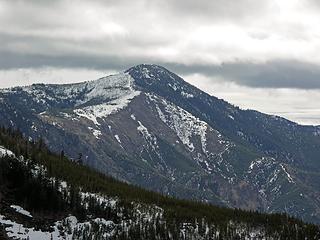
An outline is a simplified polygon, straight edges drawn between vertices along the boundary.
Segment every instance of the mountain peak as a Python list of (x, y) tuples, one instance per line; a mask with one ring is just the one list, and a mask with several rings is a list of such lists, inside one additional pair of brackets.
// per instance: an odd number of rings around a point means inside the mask
[(319, 157), (320, 153), (320, 129), (295, 125), (282, 119), (253, 111), (245, 111), (207, 94), (186, 82), (181, 78), (163, 67), (151, 64), (140, 64), (123, 72), (93, 81), (64, 85), (36, 85), (4, 92), (0, 90), (0, 122), (2, 126), (20, 129), (23, 134), (35, 140), (41, 137), (49, 144), (51, 150), (59, 152), (63, 149), (66, 155), (76, 160), (82, 154), (84, 162), (104, 173), (111, 174), (124, 181), (181, 198), (196, 199), (229, 207), (246, 208), (271, 212), (278, 211), (300, 216), (309, 221), (320, 222), (320, 203), (312, 200), (319, 197), (318, 176), (313, 173), (320, 171)]
[(161, 66), (153, 64), (140, 64), (133, 67), (132, 67), (126, 71), (125, 72), (130, 74), (134, 79), (143, 79), (149, 86), (151, 82), (163, 80), (163, 78), (168, 78), (174, 79), (178, 76), (171, 72), (167, 69)]
[(139, 64), (132, 67), (127, 70), (126, 72), (135, 71), (133, 70), (138, 71), (145, 71), (143, 70), (148, 69), (150, 71), (157, 71), (162, 70), (162, 71), (164, 70), (169, 71), (162, 66), (154, 64), (150, 64), (144, 63), (143, 64)]
[(141, 87), (145, 89), (152, 90), (158, 89), (164, 87), (178, 88), (186, 83), (182, 78), (170, 71), (164, 67), (158, 65), (152, 64), (141, 64), (130, 68), (124, 72), (127, 73), (135, 80), (136, 85)]

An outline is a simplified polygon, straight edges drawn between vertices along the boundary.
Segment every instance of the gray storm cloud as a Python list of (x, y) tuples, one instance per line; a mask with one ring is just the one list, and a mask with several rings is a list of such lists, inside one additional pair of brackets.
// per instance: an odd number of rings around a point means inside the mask
[(318, 1), (309, 1), (269, 0), (265, 1), (245, 0), (234, 1), (228, 0), (200, 1), (184, 0), (163, 1), (157, 0), (153, 1), (139, 0), (135, 1), (123, 0), (64, 1), (16, 0), (0, 0), (0, 69), (35, 68), (49, 67), (66, 68), (87, 68), (99, 70), (107, 69), (122, 70), (139, 63), (154, 63), (163, 65), (183, 75), (197, 73), (211, 77), (218, 76), (222, 79), (246, 86), (257, 88), (296, 88), (307, 89), (320, 88), (320, 58), (317, 53), (320, 49), (319, 39), (320, 31), (314, 23), (319, 17)]
[(232, 82), (249, 87), (258, 88), (284, 88), (307, 89), (320, 89), (320, 66), (314, 64), (288, 60), (274, 60), (269, 62), (261, 63), (240, 62), (230, 63), (225, 63), (220, 65), (202, 66), (197, 65), (191, 66), (175, 65), (171, 67), (182, 74), (190, 74), (197, 73), (202, 74), (208, 77), (218, 77), (223, 81), (227, 81)]

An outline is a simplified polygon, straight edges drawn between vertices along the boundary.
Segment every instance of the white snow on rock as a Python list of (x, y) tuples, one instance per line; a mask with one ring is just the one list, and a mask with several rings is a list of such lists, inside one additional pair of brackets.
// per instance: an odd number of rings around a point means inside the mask
[(121, 143), (121, 141), (119, 135), (114, 135), (114, 136), (118, 142), (120, 145)]
[(92, 133), (95, 137), (96, 139), (100, 139), (100, 137), (102, 134), (102, 132), (100, 130), (92, 128), (93, 127), (88, 127), (88, 128)]
[(15, 155), (13, 152), (7, 149), (2, 146), (0, 146), (0, 157), (5, 156), (9, 156), (14, 157)]
[(87, 209), (89, 202), (87, 201), (89, 201), (88, 199), (92, 198), (96, 200), (100, 205), (104, 205), (105, 207), (109, 207), (115, 210), (118, 199), (110, 197), (108, 197), (102, 194), (93, 193), (85, 192), (80, 192), (80, 194), (82, 199), (82, 203)]
[[(52, 233), (47, 232), (43, 232), (39, 230), (38, 231), (33, 228), (28, 228), (23, 226), (23, 225), (13, 221), (7, 219), (2, 215), (0, 215), (0, 224), (1, 224), (5, 225), (5, 229), (7, 233), (8, 237), (15, 239), (29, 239), (27, 238), (34, 240), (50, 240), (51, 238)], [(59, 238), (55, 238), (53, 239), (57, 239)]]
[(165, 108), (165, 114), (157, 104), (156, 107), (159, 116), (162, 121), (177, 133), (177, 135), (183, 144), (187, 146), (190, 151), (193, 152), (195, 147), (191, 139), (194, 136), (199, 136), (201, 140), (202, 149), (204, 153), (207, 153), (206, 146), (207, 145), (206, 141), (207, 141), (206, 137), (208, 126), (206, 122), (202, 121), (194, 116), (190, 113), (183, 109), (170, 103), (163, 99), (160, 99), (153, 95), (148, 94), (149, 100), (156, 101), (154, 102), (160, 101)]
[(26, 210), (25, 210), (21, 207), (17, 205), (11, 205), (10, 207), (12, 208), (17, 212), (21, 214), (29, 217), (32, 218), (32, 216), (30, 212)]
[(228, 115), (229, 118), (233, 120), (234, 120), (234, 117), (232, 115)]
[[(232, 165), (227, 161), (225, 161), (223, 156), (226, 152), (228, 154), (235, 145), (227, 140), (216, 130), (206, 123), (182, 108), (164, 99), (151, 94), (145, 94), (148, 98), (147, 100), (153, 103), (158, 115), (162, 122), (175, 132), (180, 141), (192, 154), (194, 160), (205, 170), (209, 173), (215, 172), (220, 174), (221, 176), (229, 181), (233, 181), (232, 177), (235, 177), (235, 173)], [(215, 149), (208, 147), (208, 138), (212, 136), (209, 134), (213, 134), (217, 139), (214, 140), (219, 147)], [(228, 176), (223, 174), (225, 170), (228, 174)]]
[(185, 97), (186, 98), (193, 98), (194, 96), (195, 95), (182, 91), (181, 90), (181, 95)]
[(258, 191), (260, 195), (264, 198), (269, 197), (268, 201), (272, 201), (280, 195), (282, 190), (284, 186), (284, 180), (287, 180), (289, 184), (296, 184), (293, 178), (286, 169), (285, 164), (279, 162), (275, 159), (271, 157), (261, 157), (263, 158), (256, 159), (252, 161), (247, 171), (246, 179), (259, 189)]
[(140, 122), (142, 121), (138, 121), (139, 127), (138, 125), (137, 129), (142, 135), (147, 143), (155, 150), (157, 150), (159, 148), (157, 142), (157, 138), (149, 133), (148, 129)]
[(132, 92), (121, 96), (120, 97), (116, 99), (106, 103), (95, 105), (90, 106), (82, 108), (76, 109), (74, 111), (78, 116), (86, 118), (93, 122), (96, 125), (100, 125), (97, 119), (107, 117), (107, 116), (115, 113), (120, 110), (124, 108), (130, 103), (133, 98), (137, 96), (141, 92), (135, 91)]
[(134, 79), (128, 74), (124, 73), (119, 73), (121, 74), (114, 75), (94, 81), (89, 83), (87, 88), (91, 89), (84, 99), (86, 100), (80, 104), (87, 103), (94, 100), (99, 100), (100, 104), (95, 104), (83, 107), (79, 106), (79, 108), (75, 109), (74, 113), (81, 117), (87, 118), (91, 121), (96, 125), (100, 125), (97, 119), (106, 117), (111, 114), (115, 113), (121, 109), (125, 108), (131, 101), (132, 99), (140, 94), (140, 91), (133, 90), (133, 83)]
[(292, 177), (288, 172), (285, 167), (283, 163), (278, 163), (274, 158), (266, 157), (261, 157), (263, 158), (256, 159), (252, 161), (247, 172), (247, 173), (252, 174), (254, 169), (255, 170), (254, 175), (258, 171), (260, 171), (262, 175), (265, 171), (266, 172), (271, 169), (271, 173), (268, 177), (268, 183), (272, 183), (275, 182), (278, 178), (280, 173), (282, 172), (289, 183), (294, 183), (294, 181)]
[(148, 68), (144, 67), (143, 69), (142, 67), (142, 71), (143, 77), (150, 79), (152, 77), (154, 77), (150, 72)]
[(130, 116), (132, 120), (134, 120), (135, 122), (136, 118), (134, 114), (130, 114), (132, 115)]
[(145, 138), (151, 138), (151, 134), (149, 133), (147, 128), (139, 121), (138, 120), (139, 127), (138, 125), (137, 130), (143, 134), (144, 137), (145, 135)]
[(94, 115), (94, 113), (88, 113), (90, 112), (83, 110), (85, 109), (78, 109), (74, 110), (74, 113), (81, 117), (86, 118), (93, 122), (96, 125), (100, 125), (97, 120), (97, 116)]
[(289, 174), (285, 168), (282, 163), (280, 165), (282, 169), (286, 175), (287, 179), (289, 183), (294, 183), (294, 181), (290, 174)]
[[(41, 103), (45, 107), (49, 107), (50, 104), (65, 103), (70, 104), (70, 107), (75, 109), (72, 114), (68, 114), (63, 117), (74, 120), (78, 118), (85, 118), (91, 120), (95, 125), (99, 125), (98, 119), (106, 117), (126, 107), (134, 97), (138, 96), (141, 92), (134, 89), (134, 79), (127, 73), (121, 73), (109, 76), (93, 81), (89, 81), (76, 84), (67, 84), (59, 85), (55, 84), (51, 85), (37, 84), (29, 86), (16, 88), (7, 89), (7, 92), (12, 92), (23, 91), (30, 95), (37, 103)], [(38, 131), (34, 127), (33, 131)]]
[(87, 231), (93, 231), (92, 226), (93, 222), (99, 224), (100, 229), (99, 230), (103, 229), (104, 233), (103, 237), (106, 239), (112, 236), (113, 231), (115, 225), (112, 221), (108, 221), (104, 219), (100, 218), (93, 219), (93, 220), (81, 223), (75, 216), (70, 216), (60, 221), (54, 223), (52, 232), (47, 231), (35, 230), (35, 227), (30, 228), (26, 227), (22, 224), (16, 222), (12, 220), (6, 219), (4, 215), (0, 215), (0, 224), (5, 225), (5, 229), (8, 237), (15, 239), (45, 240), (52, 240), (50, 239), (59, 240), (67, 240), (78, 239), (77, 233)]
[[(261, 158), (260, 158), (253, 160), (250, 164), (248, 172), (251, 173), (254, 168), (261, 168), (263, 162), (263, 167), (266, 167), (270, 165), (270, 163), (273, 163), (273, 161), (267, 161), (269, 160), (263, 157)], [(272, 158), (271, 160), (273, 160)]]

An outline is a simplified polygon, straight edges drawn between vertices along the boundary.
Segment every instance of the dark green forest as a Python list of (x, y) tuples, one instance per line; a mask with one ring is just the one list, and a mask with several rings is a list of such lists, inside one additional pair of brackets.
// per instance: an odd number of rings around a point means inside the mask
[[(208, 225), (212, 226), (209, 231), (219, 231), (219, 239), (244, 239), (244, 235), (239, 234), (233, 226), (242, 225), (246, 234), (253, 229), (264, 229), (266, 239), (320, 239), (320, 230), (318, 226), (300, 221), (285, 214), (267, 214), (220, 207), (198, 202), (177, 199), (140, 188), (117, 180), (109, 176), (104, 175), (82, 164), (81, 159), (75, 160), (68, 159), (63, 152), (59, 153), (54, 153), (49, 150), (43, 140), (33, 141), (27, 140), (20, 131), (1, 127), (0, 132), (0, 145), (14, 152), (16, 156), (23, 156), (19, 158), (4, 156), (0, 159), (0, 211), (6, 211), (6, 206), (13, 202), (19, 204), (33, 213), (37, 218), (37, 223), (41, 228), (49, 227), (52, 221), (71, 214), (84, 221), (90, 217), (98, 217), (111, 220), (115, 223), (120, 223), (122, 219), (134, 219), (135, 205), (132, 203), (139, 203), (146, 206), (155, 205), (163, 209), (165, 223), (155, 214), (151, 222), (134, 222), (132, 227), (126, 233), (119, 231), (114, 235), (114, 239), (181, 239), (180, 227), (185, 223), (198, 227), (197, 234), (204, 236)], [(116, 209), (101, 205), (96, 199), (88, 199), (88, 207), (83, 207), (80, 191), (84, 192), (99, 193), (119, 200)], [(62, 180), (70, 185), (69, 193), (58, 190)], [(36, 168), (38, 173), (34, 174), (35, 166), (44, 166)], [(119, 219), (118, 211), (123, 213)], [(207, 231), (206, 235), (211, 236)]]

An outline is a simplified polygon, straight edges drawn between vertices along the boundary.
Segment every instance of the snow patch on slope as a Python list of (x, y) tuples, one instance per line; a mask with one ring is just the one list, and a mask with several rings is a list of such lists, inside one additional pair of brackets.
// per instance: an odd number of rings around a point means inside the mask
[(88, 128), (92, 133), (95, 137), (96, 139), (100, 139), (100, 137), (102, 134), (102, 132), (100, 130), (92, 128), (93, 127), (88, 127)]
[(5, 229), (7, 233), (10, 238), (19, 239), (45, 240), (49, 240), (53, 239), (58, 240), (64, 240), (81, 239), (83, 238), (78, 238), (77, 233), (87, 231), (92, 229), (92, 225), (95, 223), (99, 225), (99, 230), (103, 229), (104, 231), (103, 237), (106, 239), (112, 236), (112, 232), (115, 225), (112, 221), (108, 221), (104, 219), (100, 218), (93, 219), (93, 220), (81, 223), (75, 216), (70, 216), (60, 221), (55, 222), (53, 228), (53, 232), (37, 230), (34, 227), (30, 228), (26, 227), (22, 224), (16, 222), (12, 220), (7, 219), (2, 215), (0, 215), (0, 224), (6, 225)]
[[(224, 138), (220, 133), (205, 122), (201, 120), (182, 108), (164, 99), (151, 94), (146, 94), (148, 101), (152, 101), (160, 119), (164, 123), (175, 132), (181, 143), (190, 151), (191, 155), (200, 167), (209, 173), (215, 172), (219, 174), (230, 182), (233, 182), (236, 175), (232, 165), (224, 158), (224, 153), (229, 154), (231, 147), (232, 149), (235, 145)], [(212, 142), (208, 142), (209, 138)]]
[(155, 101), (160, 101), (165, 107), (165, 114), (157, 104), (156, 107), (159, 116), (162, 121), (177, 133), (177, 135), (183, 144), (187, 146), (192, 153), (195, 149), (194, 143), (192, 142), (191, 138), (195, 136), (199, 136), (201, 140), (202, 152), (206, 154), (207, 152), (206, 148), (207, 142), (206, 136), (208, 128), (208, 124), (206, 122), (202, 121), (194, 116), (190, 113), (183, 109), (170, 103), (163, 99), (159, 99), (154, 96), (149, 94), (148, 96), (150, 100)]
[(151, 135), (148, 130), (141, 122), (142, 121), (138, 121), (139, 127), (138, 125), (137, 129), (143, 136), (146, 142), (150, 144), (149, 145), (153, 147), (154, 149), (155, 150), (159, 148), (157, 142), (157, 138)]
[(77, 109), (74, 110), (74, 113), (81, 117), (87, 118), (91, 121), (96, 125), (100, 125), (100, 124), (97, 119), (107, 117), (107, 116), (115, 113), (124, 108), (130, 103), (133, 98), (137, 96), (141, 92), (135, 91), (132, 92), (124, 95), (116, 99), (109, 102), (90, 106)]
[(283, 165), (284, 164), (280, 164), (280, 165), (282, 169), (286, 175), (287, 179), (289, 183), (294, 183), (294, 181), (291, 176), (287, 171)]
[(140, 94), (140, 91), (134, 90), (133, 87), (133, 83), (134, 79), (128, 74), (124, 73), (119, 74), (115, 75), (104, 78), (91, 83), (91, 91), (87, 94), (84, 102), (87, 103), (91, 101), (99, 100), (99, 104), (95, 104), (78, 108), (74, 110), (74, 113), (81, 117), (87, 118), (91, 121), (96, 125), (100, 125), (97, 119), (106, 117), (109, 115), (113, 114), (126, 107), (130, 103), (132, 99)]
[(15, 155), (13, 152), (7, 149), (2, 146), (0, 146), (0, 157), (7, 156), (14, 157)]
[(245, 179), (252, 183), (253, 185), (257, 187), (259, 194), (264, 198), (268, 197), (268, 204), (275, 200), (279, 196), (281, 195), (281, 191), (284, 186), (288, 187), (287, 185), (283, 185), (284, 181), (282, 180), (287, 180), (289, 184), (295, 184), (295, 183), (292, 177), (288, 172), (283, 163), (279, 163), (276, 159), (269, 157), (261, 157), (263, 158), (256, 159), (252, 161), (247, 171)]
[(12, 93), (17, 92), (24, 92), (29, 96), (37, 103), (39, 103), (43, 106), (42, 113), (53, 106), (57, 106), (60, 108), (73, 109), (73, 115), (68, 114), (63, 117), (74, 120), (78, 118), (85, 118), (91, 121), (96, 125), (100, 125), (98, 119), (103, 118), (120, 110), (126, 107), (134, 97), (138, 96), (141, 92), (134, 89), (134, 79), (127, 73), (120, 73), (118, 74), (109, 76), (93, 81), (89, 81), (76, 84), (69, 84), (59, 85), (55, 84), (51, 85), (37, 84), (31, 86), (8, 89), (7, 91)]
[(119, 144), (121, 144), (121, 141), (119, 135), (114, 135), (114, 136)]
[(192, 98), (195, 96), (192, 94), (188, 93), (184, 91), (181, 91), (181, 95), (186, 98)]
[(28, 217), (32, 218), (32, 216), (30, 212), (26, 210), (19, 206), (15, 205), (11, 205), (10, 207), (12, 208), (17, 212)]

